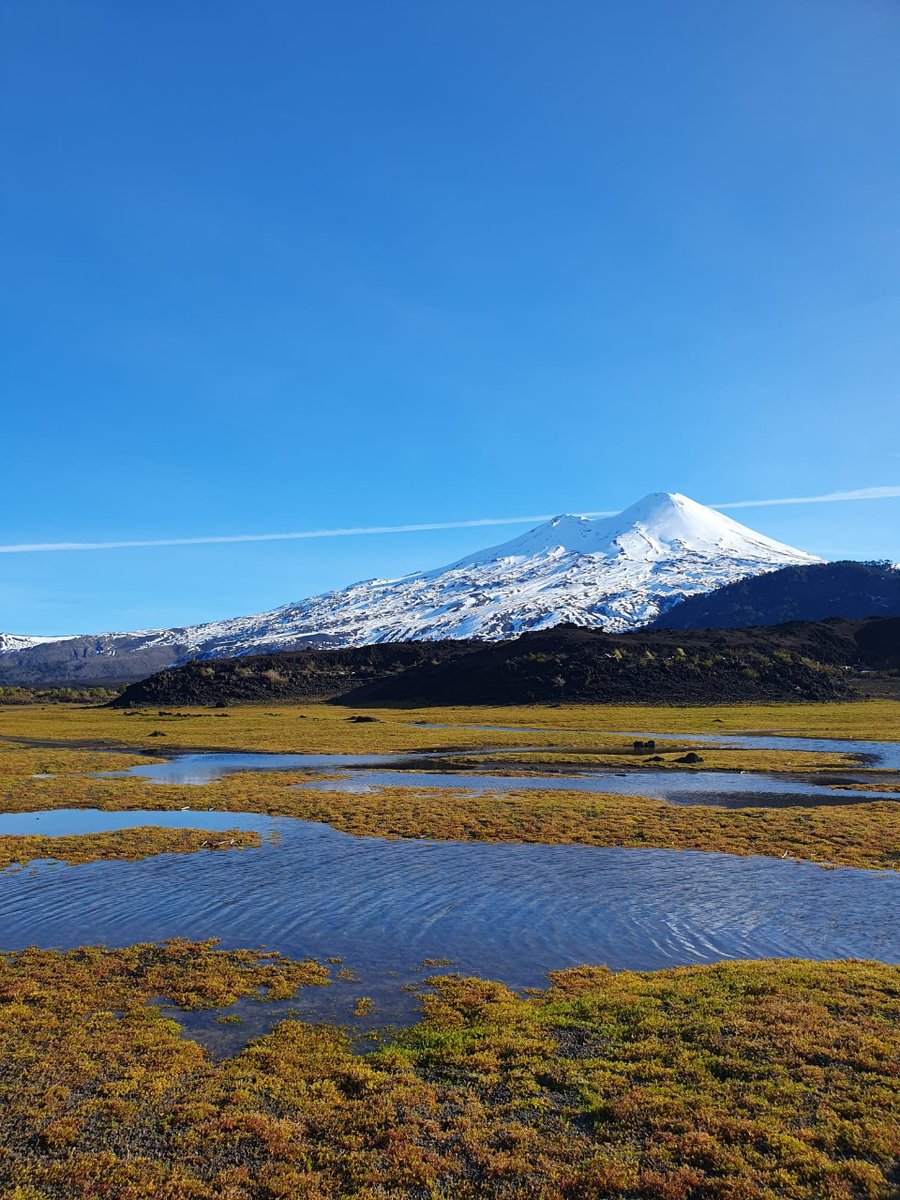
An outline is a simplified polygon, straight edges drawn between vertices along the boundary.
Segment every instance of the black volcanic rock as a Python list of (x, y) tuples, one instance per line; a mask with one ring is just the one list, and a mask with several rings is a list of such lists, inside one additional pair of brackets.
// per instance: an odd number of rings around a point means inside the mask
[(347, 703), (422, 705), (562, 703), (712, 703), (747, 700), (820, 700), (847, 698), (851, 692), (841, 667), (860, 658), (854, 637), (845, 629), (799, 623), (774, 629), (608, 634), (568, 625), (526, 634), (510, 642), (480, 644), (467, 654), (436, 663), (423, 663), (380, 682), (351, 689), (341, 698)]
[(327, 699), (337, 703), (406, 706), (593, 702), (598, 703), (711, 703), (754, 700), (824, 700), (849, 698), (855, 694), (850, 681), (855, 668), (891, 668), (900, 662), (900, 619), (864, 621), (794, 622), (775, 627), (741, 630), (665, 631), (607, 634), (571, 625), (525, 634), (509, 642), (412, 642), (192, 662), (129, 686), (113, 706), (207, 705)]
[(333, 698), (361, 686), (372, 686), (412, 667), (426, 663), (433, 664), (470, 651), (477, 643), (465, 641), (376, 644), (353, 648), (315, 649), (236, 658), (195, 660), (157, 673), (131, 685), (113, 703), (114, 707), (173, 705), (199, 705), (224, 706), (228, 704), (279, 701), (284, 702)]

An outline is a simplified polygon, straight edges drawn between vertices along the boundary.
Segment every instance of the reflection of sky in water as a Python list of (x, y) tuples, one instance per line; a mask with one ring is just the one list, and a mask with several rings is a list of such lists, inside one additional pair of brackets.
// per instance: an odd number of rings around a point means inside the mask
[[(731, 958), (782, 956), (900, 960), (900, 875), (851, 869), (828, 870), (807, 863), (683, 851), (602, 849), (594, 847), (412, 841), (352, 837), (324, 826), (294, 820), (192, 812), (162, 815), (194, 826), (208, 820), (279, 832), (280, 842), (252, 850), (189, 855), (163, 855), (132, 863), (102, 862), (71, 867), (51, 862), (0, 872), (0, 926), (5, 950), (35, 945), (63, 947), (89, 943), (121, 945), (176, 936), (200, 939), (219, 937), (229, 946), (264, 946), (296, 956), (342, 957), (361, 979), (359, 993), (378, 998), (377, 1021), (409, 1016), (410, 1003), (400, 984), (422, 978), (413, 968), (425, 958), (450, 958), (457, 970), (499, 979), (515, 987), (540, 985), (547, 970), (586, 962), (645, 969)], [(317, 989), (302, 993), (297, 1009), (312, 1014), (348, 1006), (339, 991)], [(100, 814), (122, 825), (124, 816), (146, 824), (158, 814)], [(82, 830), (97, 814), (77, 813)], [(57, 833), (73, 831), (58, 815)]]
[[(424, 959), (451, 959), (452, 969), (502, 980), (514, 987), (540, 985), (547, 970), (588, 962), (639, 969), (748, 957), (870, 958), (900, 962), (900, 879), (896, 873), (822, 868), (806, 863), (685, 851), (601, 849), (596, 847), (411, 841), (351, 837), (322, 825), (261, 815), (208, 811), (201, 791), (196, 805), (179, 812), (69, 810), (0, 815), (0, 834), (86, 833), (149, 824), (219, 830), (238, 828), (279, 833), (279, 843), (237, 853), (158, 856), (132, 863), (102, 862), (73, 867), (45, 862), (0, 873), (0, 926), (4, 948), (128, 943), (169, 937), (220, 938), (226, 946), (265, 946), (295, 956), (342, 957), (359, 981), (303, 990), (294, 1001), (271, 1005), (242, 1000), (234, 1008), (242, 1023), (219, 1025), (219, 1012), (177, 1016), (188, 1030), (224, 1054), (292, 1010), (307, 1018), (350, 1021), (354, 1002), (362, 994), (376, 999), (368, 1025), (412, 1019), (415, 1001), (402, 985), (422, 980), (414, 967)], [(637, 770), (519, 777), (395, 770), (413, 755), (285, 755), (192, 754), (115, 773), (174, 783), (205, 783), (235, 771), (337, 770), (340, 779), (298, 786), (356, 789), (379, 785), (487, 789), (571, 789), (646, 795), (681, 803), (757, 804), (872, 800), (874, 794), (839, 791), (793, 778), (749, 772)], [(716, 744), (762, 749), (866, 754), (880, 767), (900, 770), (900, 744), (804, 738), (629, 734), (620, 737)], [(414, 755), (439, 766), (440, 752)]]
[(573, 790), (650, 797), (678, 804), (703, 804), (730, 807), (779, 806), (783, 804), (807, 804), (867, 802), (880, 798), (900, 800), (898, 794), (859, 792), (773, 775), (750, 772), (696, 771), (640, 771), (615, 772), (606, 770), (586, 776), (563, 774), (515, 777), (465, 772), (449, 773), (376, 770), (348, 771), (339, 778), (298, 784), (298, 788), (337, 792), (360, 792), (375, 787), (449, 788), (496, 792), (543, 790)]
[[(333, 791), (358, 792), (375, 786), (390, 786), (466, 788), (479, 791), (518, 790), (577, 790), (652, 797), (679, 804), (719, 804), (730, 807), (811, 803), (867, 802), (875, 798), (897, 799), (894, 793), (861, 793), (823, 783), (752, 771), (624, 770), (591, 770), (589, 765), (578, 766), (576, 774), (513, 776), (483, 773), (396, 770), (398, 764), (412, 762), (438, 766), (442, 758), (456, 752), (436, 751), (417, 753), (373, 755), (212, 753), (179, 755), (160, 763), (143, 763), (104, 775), (142, 778), (155, 783), (201, 785), (235, 772), (272, 771), (339, 772), (340, 779), (298, 785)], [(667, 742), (693, 742), (753, 749), (860, 754), (880, 766), (900, 769), (900, 743), (753, 736), (737, 737), (710, 735), (636, 735), (626, 732), (615, 736), (658, 740), (663, 751)], [(554, 755), (545, 747), (518, 747), (500, 751), (546, 751), (550, 762)], [(850, 766), (840, 772), (844, 778), (866, 778)]]
[(60, 809), (37, 812), (0, 814), (0, 835), (28, 835), (59, 836), (96, 833), (150, 825), (167, 827), (217, 830), (236, 829), (259, 829), (272, 825), (271, 819), (255, 814), (212, 812), (198, 808), (179, 811), (110, 811), (91, 809)]
[(324, 770), (369, 765), (389, 766), (409, 758), (409, 755), (278, 754), (261, 753), (203, 753), (178, 755), (164, 762), (139, 764), (125, 770), (97, 773), (103, 777), (137, 777), (160, 783), (201, 785), (237, 772), (305, 770)]

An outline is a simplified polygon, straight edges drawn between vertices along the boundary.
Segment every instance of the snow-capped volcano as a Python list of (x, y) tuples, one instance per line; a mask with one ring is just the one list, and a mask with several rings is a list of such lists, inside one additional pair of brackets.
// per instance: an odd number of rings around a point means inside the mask
[(117, 657), (118, 678), (125, 678), (123, 657), (133, 655), (144, 664), (143, 673), (195, 657), (224, 657), (318, 645), (355, 645), (391, 641), (461, 638), (500, 639), (565, 622), (617, 632), (641, 627), (686, 596), (707, 592), (725, 583), (785, 566), (818, 562), (817, 558), (768, 538), (680, 494), (654, 493), (613, 517), (595, 520), (563, 514), (508, 542), (471, 555), (445, 567), (392, 580), (369, 580), (262, 614), (178, 629), (72, 639), (17, 651), (0, 652), (0, 678), (9, 677), (9, 659), (56, 664), (56, 676), (78, 659), (78, 675), (90, 675), (88, 659)]
[(615, 516), (599, 519), (568, 515), (558, 516), (513, 540), (467, 557), (451, 567), (430, 574), (439, 575), (458, 566), (482, 564), (499, 560), (547, 555), (587, 555), (607, 558), (622, 557), (632, 562), (651, 561), (675, 557), (691, 552), (716, 557), (726, 556), (769, 562), (779, 566), (790, 563), (819, 561), (809, 555), (761, 535), (717, 511), (678, 493), (652, 493)]
[(815, 558), (750, 530), (727, 517), (678, 494), (655, 493), (613, 517), (597, 520), (563, 514), (508, 542), (463, 558), (449, 566), (395, 580), (372, 580), (276, 611), (296, 628), (340, 638), (341, 644), (454, 637), (501, 638), (566, 621), (616, 632), (641, 626), (687, 595), (703, 592), (738, 578), (787, 565), (814, 562)]

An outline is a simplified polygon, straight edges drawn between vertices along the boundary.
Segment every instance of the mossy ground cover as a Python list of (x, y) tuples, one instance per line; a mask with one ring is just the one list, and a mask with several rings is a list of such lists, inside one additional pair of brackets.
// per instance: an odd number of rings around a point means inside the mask
[[(162, 996), (186, 1008), (226, 1007), (243, 995), (287, 1000), (298, 987), (327, 981), (324, 967), (182, 942), (164, 946), (0, 954), (0, 1194), (20, 1200), (95, 1200), (331, 1200), (335, 1198), (426, 1200), (594, 1200), (888, 1200), (897, 1194), (900, 974), (895, 967), (860, 963), (756, 962), (640, 974), (587, 968), (555, 974), (548, 990), (519, 998), (500, 984), (452, 977), (434, 978), (420, 1023), (363, 1057), (346, 1031), (290, 1020), (218, 1064), (154, 1003)], [(894, 705), (758, 706), (739, 710), (562, 709), (384, 711), (375, 722), (353, 722), (347, 709), (234, 710), (223, 720), (207, 710), (183, 718), (72, 708), (0, 713), (0, 734), (60, 739), (70, 748), (0, 747), (0, 810), (15, 811), (65, 807), (118, 809), (203, 808), (300, 816), (357, 834), (701, 849), (784, 855), (870, 867), (897, 866), (900, 806), (886, 802), (807, 809), (724, 810), (577, 791), (485, 793), (393, 787), (356, 795), (295, 789), (297, 774), (234, 775), (202, 787), (156, 786), (137, 779), (91, 779), (82, 774), (148, 760), (75, 747), (81, 741), (170, 750), (203, 746), (248, 750), (378, 752), (454, 747), (473, 752), (522, 744), (522, 734), (462, 728), (480, 723), (542, 726), (546, 745), (604, 754), (623, 746), (612, 731), (731, 732), (740, 729), (881, 739), (900, 738)], [(419, 719), (454, 726), (440, 731), (411, 724)], [(824, 708), (834, 708), (828, 727), (817, 726)]]
[(9, 778), (14, 777), (83, 775), (100, 772), (125, 770), (131, 767), (159, 762), (163, 759), (143, 754), (131, 754), (80, 749), (76, 747), (45, 747), (13, 744), (0, 742), (0, 775)]
[(892, 801), (815, 807), (725, 809), (702, 805), (676, 806), (654, 799), (573, 791), (514, 790), (480, 793), (465, 790), (388, 788), (356, 795), (322, 791), (299, 791), (292, 814), (356, 835), (503, 842), (592, 845), (597, 847), (656, 848), (804, 859), (822, 864), (900, 870), (900, 805)]
[[(647, 765), (647, 755), (636, 756), (616, 730), (686, 733), (681, 751), (690, 747), (690, 732), (732, 732), (751, 728), (803, 735), (837, 735), (879, 740), (900, 736), (900, 705), (886, 701), (855, 704), (742, 706), (692, 710), (587, 706), (560, 708), (411, 710), (350, 710), (323, 705), (235, 709), (224, 719), (214, 710), (189, 710), (187, 716), (60, 706), (0, 711), (0, 733), (58, 740), (61, 746), (37, 747), (0, 743), (0, 807), (11, 812), (70, 806), (112, 809), (199, 808), (284, 815), (325, 822), (354, 834), (506, 841), (579, 842), (591, 845), (693, 849), (798, 857), (842, 865), (896, 868), (900, 833), (900, 810), (889, 801), (813, 808), (723, 810), (701, 806), (676, 808), (656, 800), (579, 792), (574, 777), (572, 791), (516, 792), (513, 774), (546, 760), (574, 767)], [(292, 789), (299, 775), (236, 775), (201, 788), (153, 785), (136, 779), (88, 779), (86, 772), (121, 769), (150, 759), (142, 756), (82, 748), (87, 741), (160, 749), (156, 732), (166, 732), (165, 750), (202, 745), (228, 749), (310, 752), (398, 753), (457, 747), (480, 769), (510, 773), (510, 790), (490, 795), (463, 790), (389, 788), (355, 795)], [(717, 750), (698, 744), (705, 769), (830, 770), (846, 765), (842, 756), (795, 752)], [(525, 753), (497, 748), (521, 746), (523, 735), (517, 730), (477, 729), (478, 724), (520, 724), (545, 730), (526, 739), (549, 749)], [(678, 754), (662, 745), (657, 749), (667, 768), (696, 769), (671, 762)]]
[(74, 865), (103, 860), (118, 860), (133, 861), (160, 854), (181, 854), (258, 847), (262, 840), (258, 832), (235, 829), (219, 831), (142, 826), (133, 828), (78, 835), (51, 836), (37, 835), (0, 835), (0, 871), (14, 865), (22, 866), (36, 860), (54, 860)]
[[(74, 865), (106, 859), (131, 861), (163, 853), (193, 853), (203, 850), (241, 849), (260, 846), (262, 838), (256, 832), (233, 829), (222, 831), (165, 828), (148, 826), (78, 835), (47, 836), (43, 835), (0, 835), (0, 869), (44, 859), (52, 859)], [(9, 803), (0, 802), (0, 810), (9, 812), (68, 807), (69, 785), (64, 777), (68, 773), (114, 770), (149, 761), (146, 757), (73, 749), (20, 747), (0, 744), (0, 796), (8, 796)], [(35, 784), (43, 783), (55, 802), (29, 805), (28, 789), (34, 774), (48, 773), (53, 778), (33, 780)], [(72, 807), (92, 807), (79, 802)]]
[(368, 1055), (358, 1056), (347, 1033), (288, 1019), (233, 1057), (216, 1062), (155, 1004), (161, 996), (190, 1008), (219, 1007), (244, 994), (290, 995), (296, 988), (326, 981), (323, 967), (185, 943), (113, 950), (39, 951), (0, 955), (0, 1187), (15, 1200), (110, 1197), (145, 1200), (331, 1200), (335, 1198), (589, 1200), (888, 1200), (896, 1194), (900, 971), (879, 964), (764, 961), (641, 973), (584, 968), (556, 973), (546, 990), (519, 997), (500, 984), (450, 976), (432, 978), (420, 1021)]

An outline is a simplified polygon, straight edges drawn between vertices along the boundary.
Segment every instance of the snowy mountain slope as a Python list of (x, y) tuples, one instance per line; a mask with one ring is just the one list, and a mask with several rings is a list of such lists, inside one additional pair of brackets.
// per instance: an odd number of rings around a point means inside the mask
[(67, 640), (66, 636), (44, 637), (34, 637), (22, 635), (6, 634), (0, 633), (0, 654), (5, 652), (29, 649), (35, 646)]
[[(777, 542), (679, 494), (653, 493), (611, 519), (595, 520), (574, 516), (560, 516), (510, 541), (459, 560), (449, 566), (393, 580), (370, 580), (258, 615), (176, 629), (76, 639), (79, 650), (67, 660), (89, 661), (92, 642), (99, 657), (118, 657), (118, 678), (126, 678), (124, 660), (133, 649), (145, 660), (171, 657), (171, 666), (190, 657), (225, 657), (312, 645), (357, 645), (377, 642), (471, 637), (495, 640), (565, 622), (616, 632), (640, 627), (688, 595), (706, 592), (724, 583), (792, 564), (807, 564), (821, 560)], [(67, 642), (0, 655), (0, 680), (29, 659), (47, 667), (67, 654)]]

